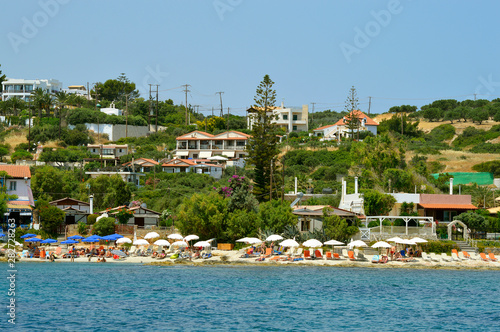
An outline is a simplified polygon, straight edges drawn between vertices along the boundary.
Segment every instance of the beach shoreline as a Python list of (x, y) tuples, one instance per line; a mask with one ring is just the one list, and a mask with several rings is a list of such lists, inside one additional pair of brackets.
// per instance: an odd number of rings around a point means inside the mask
[[(263, 261), (256, 261), (255, 258), (241, 258), (241, 252), (237, 251), (226, 251), (214, 250), (210, 259), (195, 259), (191, 261), (185, 259), (179, 260), (167, 258), (160, 260), (147, 256), (133, 256), (118, 260), (108, 258), (104, 264), (137, 264), (152, 266), (228, 266), (264, 266), (268, 267), (285, 266), (297, 266), (301, 267), (308, 266), (320, 267), (371, 268), (380, 268), (391, 269), (395, 268), (418, 269), (436, 269), (459, 270), (500, 270), (500, 262), (472, 260), (444, 262), (425, 261), (421, 258), (417, 258), (412, 262), (390, 261), (384, 264), (370, 262), (373, 256), (367, 255), (365, 261), (352, 261), (348, 259), (332, 260), (319, 259), (315, 260), (287, 261), (272, 261), (267, 258)], [(57, 258), (54, 262), (50, 262), (48, 259), (30, 258), (21, 258), (18, 263), (72, 263), (70, 258)], [(98, 257), (94, 257), (89, 261), (87, 257), (79, 257), (74, 259), (74, 263), (94, 263), (103, 264), (97, 261)], [(6, 259), (1, 259), (0, 262), (6, 262)]]

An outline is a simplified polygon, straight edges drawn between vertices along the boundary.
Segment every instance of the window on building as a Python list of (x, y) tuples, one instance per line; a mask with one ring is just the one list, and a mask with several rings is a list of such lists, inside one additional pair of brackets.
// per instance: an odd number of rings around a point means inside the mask
[(293, 121), (299, 120), (298, 119), (298, 115), (293, 115)]
[(122, 153), (122, 149), (119, 149), (119, 153)]
[(193, 154), (193, 159), (197, 159), (198, 158), (198, 154)]
[(245, 141), (241, 140), (237, 140), (239, 141), (236, 141), (236, 145), (239, 146), (245, 146)]
[(17, 187), (17, 182), (15, 181), (10, 181), (9, 188), (9, 190), (15, 191)]
[(288, 115), (287, 114), (283, 114), (283, 120), (288, 120)]
[(297, 126), (293, 126), (293, 131), (297, 131)]

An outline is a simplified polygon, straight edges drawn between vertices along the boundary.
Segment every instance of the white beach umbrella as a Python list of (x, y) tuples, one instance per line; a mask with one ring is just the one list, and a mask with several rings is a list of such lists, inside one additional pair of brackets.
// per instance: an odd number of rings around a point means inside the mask
[(427, 243), (428, 241), (424, 239), (417, 237), (415, 237), (411, 239), (413, 242), (418, 243)]
[(360, 240), (355, 240), (357, 241), (353, 241), (348, 244), (348, 245), (350, 248), (355, 247), (366, 247), (367, 245), (364, 241)]
[(333, 240), (330, 240), (324, 243), (326, 245), (331, 245), (333, 246), (338, 245), (342, 245), (345, 243), (335, 240), (331, 239)]
[(323, 245), (319, 240), (314, 239), (310, 239), (308, 240), (302, 244), (305, 247), (309, 247), (313, 248), (320, 247)]
[(293, 239), (286, 239), (280, 243), (281, 246), (286, 247), (298, 247), (299, 245), (299, 243)]
[(122, 238), (121, 238), (117, 240), (116, 241), (117, 244), (130, 243), (132, 243), (132, 240), (128, 238), (124, 237)]
[(169, 234), (171, 235), (167, 236), (167, 239), (177, 240), (181, 240), (185, 238), (182, 235), (178, 234)]
[(394, 238), (390, 238), (385, 241), (390, 242), (394, 242), (399, 243), (397, 242), (403, 240), (399, 237), (392, 237)]
[(170, 245), (170, 244), (167, 240), (161, 239), (160, 239), (156, 241), (155, 240), (154, 245), (163, 246), (169, 247)]
[(229, 159), (227, 158), (222, 156), (216, 155), (218, 156), (213, 156), (206, 158), (209, 160), (223, 161), (227, 161)]
[(135, 241), (132, 243), (135, 245), (149, 245), (149, 242), (147, 240), (141, 239), (139, 239)]
[(194, 244), (193, 243), (193, 247), (211, 247), (211, 244), (209, 242), (205, 241), (199, 241)]
[(388, 248), (392, 247), (392, 245), (384, 241), (379, 241), (377, 242), (373, 245), (370, 247), (375, 248)]
[(184, 241), (188, 242), (192, 240), (198, 240), (199, 238), (199, 236), (195, 235), (189, 235), (185, 237), (184, 240)]
[(150, 239), (160, 237), (160, 235), (156, 232), (149, 232), (149, 234), (148, 232), (144, 238), (145, 239)]
[(267, 242), (270, 241), (276, 241), (283, 240), (283, 237), (279, 235), (275, 234), (268, 236), (265, 241)]
[(177, 241), (173, 243), (172, 242), (171, 246), (178, 247), (186, 247), (189, 245), (184, 241)]
[(249, 244), (255, 244), (262, 243), (262, 240), (261, 240), (257, 238), (247, 238), (245, 242)]
[(246, 237), (236, 240), (236, 242), (243, 242), (243, 243), (247, 242), (248, 238)]

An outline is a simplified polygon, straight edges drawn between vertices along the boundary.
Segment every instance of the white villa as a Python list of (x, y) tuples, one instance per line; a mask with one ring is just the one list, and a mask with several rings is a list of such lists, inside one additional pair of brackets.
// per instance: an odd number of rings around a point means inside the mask
[(200, 131), (194, 131), (176, 138), (177, 142), (176, 150), (174, 152), (175, 157), (181, 159), (205, 159), (217, 155), (221, 155), (230, 158), (242, 158), (246, 157), (248, 153), (245, 150), (248, 138), (252, 136), (236, 131), (229, 131), (215, 135)]
[[(324, 126), (314, 129), (314, 136), (318, 136), (322, 137), (326, 140), (334, 140), (349, 136), (350, 134), (346, 121), (346, 117), (344, 117), (334, 124)], [(377, 136), (377, 127), (379, 124), (359, 110), (353, 110), (354, 113), (358, 118), (360, 122), (360, 131), (368, 131)]]
[(19, 98), (25, 101), (29, 101), (30, 96), (33, 90), (39, 88), (45, 91), (50, 93), (54, 93), (62, 90), (62, 84), (60, 81), (53, 79), (37, 79), (33, 80), (19, 79), (7, 78), (7, 80), (2, 83), (2, 101), (15, 97)]
[[(285, 129), (287, 133), (292, 132), (308, 131), (308, 105), (303, 105), (302, 108), (285, 108), (282, 103), (281, 107), (272, 108), (272, 114), (276, 117), (270, 121), (277, 126)], [(252, 115), (259, 111), (256, 108), (252, 107), (247, 110), (247, 128), (251, 130), (256, 120)], [(271, 111), (269, 111), (267, 115), (271, 115)]]

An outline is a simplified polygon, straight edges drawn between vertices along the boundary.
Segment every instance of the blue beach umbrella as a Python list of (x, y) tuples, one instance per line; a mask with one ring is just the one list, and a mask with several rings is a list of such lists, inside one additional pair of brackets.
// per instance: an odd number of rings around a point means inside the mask
[(108, 235), (101, 238), (103, 240), (110, 241), (114, 241), (118, 239), (123, 237), (122, 235), (118, 234), (115, 233), (115, 234)]
[(25, 242), (41, 242), (42, 240), (42, 239), (34, 237), (32, 238), (26, 239)]
[(101, 239), (102, 238), (96, 235), (93, 235), (83, 239), (82, 242), (87, 242), (92, 243), (99, 242)]
[(79, 242), (75, 240), (69, 239), (70, 240), (62, 241), (61, 244), (74, 244), (79, 243)]
[(80, 235), (74, 235), (67, 238), (70, 240), (80, 240), (86, 238)]
[(0, 237), (2, 237), (7, 236), (5, 234), (1, 233), (0, 232)]
[(57, 243), (58, 241), (54, 239), (49, 239), (51, 238), (40, 241), (40, 243), (46, 244), (51, 243)]
[(27, 234), (26, 234), (20, 237), (21, 238), (23, 239), (28, 238), (32, 238), (36, 236), (36, 234), (29, 233)]

